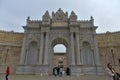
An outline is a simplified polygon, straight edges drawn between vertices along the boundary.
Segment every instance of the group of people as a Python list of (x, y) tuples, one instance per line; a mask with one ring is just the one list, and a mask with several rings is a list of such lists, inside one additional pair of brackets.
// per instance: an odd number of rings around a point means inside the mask
[(106, 69), (105, 68), (106, 76), (106, 80), (120, 80), (120, 74), (117, 72), (115, 70), (110, 63), (108, 63)]
[[(105, 70), (106, 76), (106, 80), (120, 80), (120, 74), (117, 72), (115, 70), (110, 63), (108, 63), (106, 69)], [(60, 76), (61, 77), (63, 73), (63, 68), (61, 67), (54, 67), (53, 70), (53, 75), (56, 76)], [(10, 70), (9, 65), (6, 70), (6, 77), (5, 75), (6, 79), (7, 80), (8, 80), (8, 76), (10, 75)], [(69, 76), (70, 74), (70, 68), (68, 66), (66, 69), (66, 75)]]
[[(60, 76), (61, 77), (63, 73), (64, 72), (62, 67), (54, 67), (53, 70), (53, 74), (56, 78), (56, 76)], [(68, 66), (66, 69), (66, 75), (69, 76), (70, 74), (70, 68)]]

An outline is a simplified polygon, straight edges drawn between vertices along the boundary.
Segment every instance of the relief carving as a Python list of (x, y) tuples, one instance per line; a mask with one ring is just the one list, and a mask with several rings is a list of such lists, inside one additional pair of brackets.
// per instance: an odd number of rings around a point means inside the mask
[(48, 11), (46, 11), (42, 18), (43, 23), (46, 23), (44, 22), (49, 23), (50, 23), (50, 16)]
[(70, 16), (69, 19), (70, 17), (69, 21), (72, 22), (77, 22), (77, 15), (72, 11)]
[(53, 24), (55, 22), (67, 22), (68, 18), (68, 13), (66, 12), (65, 14), (61, 9), (61, 7), (56, 13), (52, 12), (52, 20)]

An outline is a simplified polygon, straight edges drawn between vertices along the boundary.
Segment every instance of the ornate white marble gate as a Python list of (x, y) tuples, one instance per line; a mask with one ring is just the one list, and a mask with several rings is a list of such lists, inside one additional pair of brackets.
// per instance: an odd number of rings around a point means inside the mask
[(46, 11), (42, 18), (42, 20), (30, 20), (30, 17), (27, 18), (27, 22), (26, 26), (23, 27), (25, 31), (24, 37), (23, 44), (22, 48), (21, 53), (20, 65), (18, 65), (16, 73), (21, 74), (42, 74), (47, 75), (51, 74), (52, 65), (54, 65), (55, 64), (53, 58), (54, 58), (53, 47), (57, 44), (63, 44), (66, 46), (67, 50), (66, 57), (65, 55), (66, 61), (66, 66), (69, 66), (71, 70), (72, 75), (74, 75), (82, 73), (90, 73), (88, 74), (95, 73), (101, 73), (102, 70), (101, 69), (99, 62), (99, 58), (97, 45), (96, 40), (96, 33), (95, 31), (97, 27), (95, 26), (94, 25), (94, 21), (93, 17), (90, 17), (90, 20), (86, 20), (82, 21), (83, 20), (77, 20), (77, 15), (72, 11), (69, 17), (67, 11), (65, 14), (60, 8), (56, 13), (52, 12), (52, 16), (50, 16), (48, 11)]

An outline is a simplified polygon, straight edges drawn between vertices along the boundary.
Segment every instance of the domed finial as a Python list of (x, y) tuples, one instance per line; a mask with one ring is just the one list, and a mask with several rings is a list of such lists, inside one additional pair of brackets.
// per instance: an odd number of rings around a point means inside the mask
[(94, 25), (94, 20), (92, 15), (90, 18), (90, 22)]
[(58, 11), (61, 11), (61, 9), (60, 7)]
[(90, 18), (91, 22), (92, 21), (94, 20), (92, 15)]
[(48, 9), (45, 14), (49, 14)]
[(73, 11), (70, 13), (75, 15), (74, 11)]
[(30, 16), (28, 16), (26, 20), (28, 21), (26, 22), (30, 21)]
[(52, 16), (54, 16), (54, 10), (52, 13)]
[(27, 20), (30, 20), (30, 16), (29, 17), (28, 15)]
[(68, 12), (65, 13), (68, 18)]

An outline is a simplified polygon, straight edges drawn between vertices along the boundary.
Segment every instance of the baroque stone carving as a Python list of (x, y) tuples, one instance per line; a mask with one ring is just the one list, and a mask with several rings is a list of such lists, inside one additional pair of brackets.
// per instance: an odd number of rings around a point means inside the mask
[(70, 22), (76, 22), (77, 20), (77, 15), (73, 12), (75, 11), (72, 11), (70, 16), (69, 19)]
[[(92, 30), (94, 28), (89, 27), (90, 28), (89, 30), (87, 26), (86, 29), (85, 27), (83, 31), (79, 31), (82, 29), (80, 25), (82, 23), (77, 20), (77, 15), (72, 11), (70, 16), (68, 20), (68, 12), (64, 13), (63, 10), (59, 9), (56, 13), (52, 12), (52, 17), (51, 19), (48, 11), (46, 11), (42, 18), (42, 22), (38, 24), (38, 22), (34, 23), (34, 25), (32, 25), (33, 28), (35, 25), (39, 25), (41, 27), (36, 27), (35, 29), (31, 28), (31, 29), (28, 27), (23, 29), (27, 29), (26, 32), (26, 33), (30, 34), (29, 37), (30, 38), (27, 38), (25, 43), (25, 41), (25, 40), (23, 41), (25, 44), (21, 47), (24, 47), (21, 52), (21, 62), (23, 65), (20, 66), (23, 66), (19, 69), (21, 69), (20, 72), (25, 73), (25, 72), (22, 68), (25, 68), (24, 64), (25, 65), (31, 67), (34, 65), (28, 65), (23, 62), (27, 59), (29, 64), (31, 64), (31, 57), (34, 57), (34, 60), (32, 64), (34, 64), (35, 62), (34, 69), (36, 69), (38, 65), (41, 66), (40, 68), (41, 70), (43, 65), (46, 65), (46, 68), (44, 69), (48, 69), (51, 71), (46, 73), (52, 74), (51, 73), (53, 72), (51, 70), (55, 67), (56, 67), (54, 62), (53, 59), (54, 55), (51, 54), (54, 54), (53, 51), (50, 51), (54, 48), (51, 46), (54, 46), (58, 44), (62, 44), (66, 45), (67, 49), (66, 53), (68, 54), (64, 57), (66, 57), (68, 62), (70, 62), (66, 65), (72, 68), (72, 74), (77, 73), (75, 74), (79, 74), (75, 71), (77, 70), (76, 67), (79, 67), (79, 69), (83, 69), (80, 66), (80, 65), (84, 64), (83, 65), (87, 66), (87, 68), (89, 68), (88, 64), (92, 65), (92, 67), (96, 67), (97, 68), (99, 64), (99, 57), (98, 55), (96, 42), (94, 43), (93, 44), (95, 46), (93, 50), (95, 52), (94, 56), (92, 55), (88, 55), (89, 54), (91, 46), (91, 44), (85, 46), (85, 48), (81, 48), (82, 53), (81, 51), (80, 53), (80, 45), (84, 47), (82, 44), (83, 43), (79, 44), (83, 41), (79, 39), (80, 35), (80, 34), (84, 34), (82, 35), (86, 37), (81, 38), (85, 41), (92, 42), (95, 36), (92, 34), (88, 34), (91, 33), (96, 29)], [(26, 44), (26, 42), (28, 42), (34, 43), (35, 41), (36, 46), (34, 46), (34, 45), (30, 47), (30, 45)], [(86, 23), (86, 21), (83, 23), (88, 25), (93, 23), (91, 21), (87, 21), (89, 24)], [(44, 73), (44, 71), (38, 71), (38, 73)], [(26, 54), (26, 49), (27, 49), (29, 54)], [(85, 55), (81, 55), (81, 53), (84, 54), (86, 53), (87, 50), (87, 54)], [(26, 68), (26, 70), (32, 70), (32, 68), (30, 69)], [(63, 63), (63, 67), (65, 70), (65, 66)], [(95, 61), (95, 63), (92, 59), (93, 57)], [(95, 70), (96, 69), (89, 71), (91, 72)], [(86, 58), (88, 61), (89, 62), (86, 62)], [(32, 72), (33, 74), (37, 72)], [(69, 24), (73, 24), (74, 25), (69, 25)], [(87, 58), (86, 55), (87, 55), (89, 56)], [(86, 31), (88, 32), (90, 33), (86, 33)], [(89, 61), (90, 59), (91, 61), (90, 63)], [(86, 73), (85, 71), (82, 73)], [(96, 63), (97, 66), (95, 66)], [(57, 65), (58, 67), (60, 66), (58, 65)], [(88, 70), (86, 69), (84, 69), (84, 70)], [(78, 72), (81, 73), (81, 71)], [(50, 45), (53, 44), (55, 45)], [(57, 62), (59, 61), (54, 61)], [(19, 68), (18, 66), (18, 68), (17, 71)], [(31, 24), (29, 25), (31, 26)], [(86, 26), (85, 24), (84, 26)], [(94, 25), (92, 26), (94, 27)], [(94, 64), (92, 63), (94, 62)], [(77, 23), (79, 24), (76, 24)], [(92, 36), (89, 36), (90, 35)], [(31, 41), (34, 41), (32, 42)], [(34, 55), (35, 54), (37, 55)], [(81, 61), (82, 60), (84, 61)], [(99, 73), (99, 70), (98, 71)]]
[(50, 23), (50, 16), (48, 11), (46, 11), (42, 18), (42, 21), (45, 23)]
[(59, 9), (56, 13), (52, 12), (52, 22), (67, 22), (68, 18), (68, 13), (66, 12), (65, 14), (61, 9), (60, 7)]

